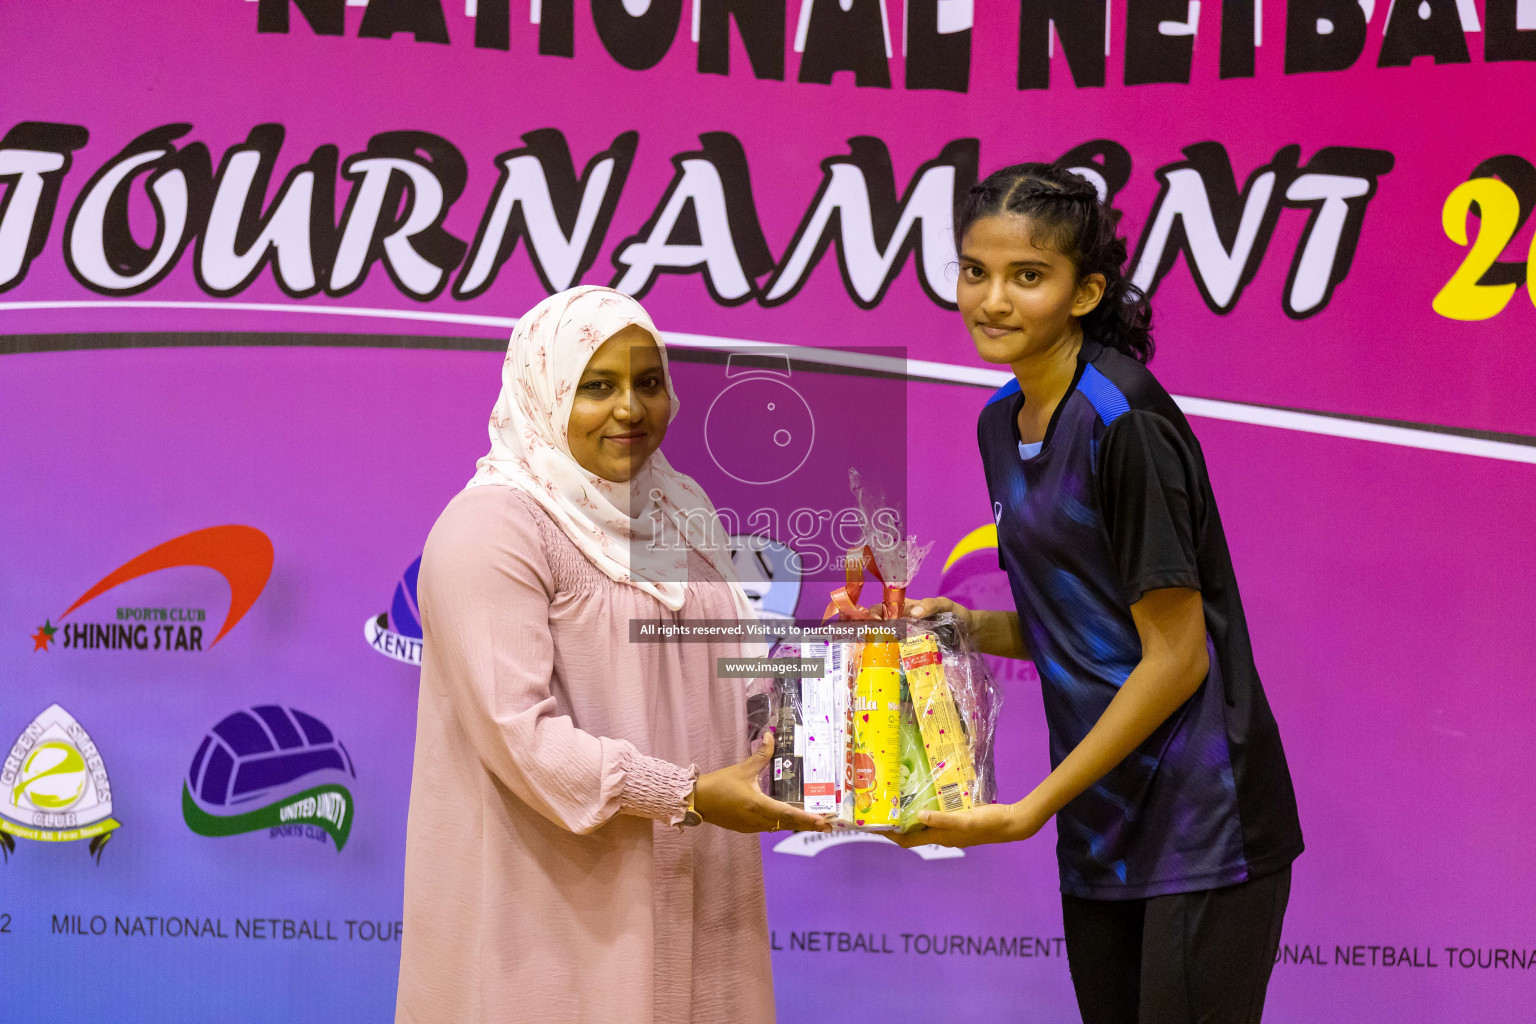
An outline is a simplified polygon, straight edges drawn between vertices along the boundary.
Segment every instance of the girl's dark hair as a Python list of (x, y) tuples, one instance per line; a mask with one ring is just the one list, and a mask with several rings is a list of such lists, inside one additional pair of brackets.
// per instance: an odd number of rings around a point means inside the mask
[(1127, 245), (1117, 232), (1120, 213), (1102, 202), (1095, 186), (1084, 177), (1051, 163), (1021, 163), (998, 170), (971, 188), (959, 206), (955, 219), (956, 252), (968, 230), (978, 219), (999, 214), (1018, 214), (1028, 218), (1034, 231), (1033, 244), (1060, 252), (1072, 260), (1080, 279), (1095, 273), (1102, 274), (1107, 284), (1099, 305), (1080, 319), (1085, 336), (1146, 363), (1152, 358), (1151, 309), (1145, 294), (1126, 278)]

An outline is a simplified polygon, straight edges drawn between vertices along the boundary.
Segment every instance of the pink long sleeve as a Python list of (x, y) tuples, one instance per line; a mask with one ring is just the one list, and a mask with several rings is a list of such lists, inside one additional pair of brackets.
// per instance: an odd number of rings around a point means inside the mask
[(548, 615), (556, 591), (537, 527), (524, 503), (510, 496), (490, 507), (503, 523), (440, 523), (430, 536), (424, 552), (418, 587), (425, 642), (441, 660), (446, 697), (482, 763), (497, 779), (539, 814), (569, 831), (586, 835), (620, 812), (676, 824), (681, 818), (696, 773), (687, 768), (643, 754), (631, 742), (593, 735), (577, 727), (569, 715), (560, 713), (551, 686), (554, 658)]
[[(718, 828), (670, 829), (659, 825), (680, 815), (692, 764), (709, 771), (733, 764), (747, 754), (744, 696), (735, 681), (715, 678), (716, 659), (738, 654), (735, 644), (632, 643), (629, 621), (669, 614), (654, 598), (602, 575), (529, 497), (509, 487), (466, 488), (449, 502), (427, 542), (417, 588), (425, 631), (406, 845), (404, 920), (396, 1019), (399, 1024), (543, 1024), (772, 1024), (774, 1003), (758, 838)], [(706, 561), (694, 558), (682, 618), (728, 618), (735, 610), (724, 588), (692, 585), (714, 578)]]

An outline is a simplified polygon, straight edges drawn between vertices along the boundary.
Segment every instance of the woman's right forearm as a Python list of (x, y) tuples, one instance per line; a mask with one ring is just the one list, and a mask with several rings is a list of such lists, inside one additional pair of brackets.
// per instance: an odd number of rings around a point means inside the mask
[(972, 609), (971, 614), (971, 631), (973, 640), (978, 650), (984, 654), (1023, 660), (1029, 660), (1030, 656), (1025, 645), (1018, 616), (1015, 611), (986, 610)]

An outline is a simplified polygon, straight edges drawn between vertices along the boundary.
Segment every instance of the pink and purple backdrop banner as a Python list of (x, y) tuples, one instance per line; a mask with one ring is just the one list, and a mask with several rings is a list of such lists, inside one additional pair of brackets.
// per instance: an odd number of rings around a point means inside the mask
[[(1536, 191), (1536, 4), (1520, 0), (1296, 0), (1286, 3), (872, 1), (569, 0), (370, 0), (222, 0), (194, 5), (5, 5), (0, 128), (0, 538), (0, 746), (56, 703), (90, 734), (120, 823), (106, 846), (12, 838), (0, 872), (0, 981), (20, 1016), (170, 1021), (387, 1020), (392, 1014), (415, 700), (410, 567), (435, 516), (482, 455), (503, 342), (518, 313), (575, 280), (635, 290), (674, 344), (681, 409), (667, 452), (727, 507), (768, 500), (722, 466), (708, 411), (731, 383), (725, 352), (785, 352), (817, 418), (903, 450), (910, 529), (937, 546), (913, 589), (1004, 605), (1008, 592), (979, 528), (991, 521), (973, 435), (975, 414), (1004, 375), (977, 360), (954, 308), (950, 203), (974, 177), (1016, 160), (1059, 160), (1090, 172), (1124, 215), (1134, 274), (1154, 295), (1158, 376), (1192, 416), (1221, 502), (1264, 681), (1286, 742), (1306, 832), (1267, 1020), (1519, 1022), (1536, 1008), (1536, 893), (1528, 863), (1536, 811), (1532, 507), (1536, 492), (1536, 313), (1526, 283)], [(1028, 843), (929, 860), (883, 843), (764, 842), (780, 1017), (1076, 1020), (1063, 946), (1050, 830)], [(182, 788), (199, 788), (203, 737), (236, 711), (275, 705), (324, 723), (305, 750), (346, 748), (337, 783), (351, 801), (344, 843), (315, 818), (219, 836), (194, 830)], [(226, 523), (253, 527), (271, 541), (272, 565), (253, 605), (215, 645), (240, 570), (190, 560), (128, 581), (63, 615), (98, 579), (169, 540)], [(1042, 711), (1027, 666), (1000, 666), (1006, 697), (998, 765), (1003, 796), (1020, 797), (1048, 770)], [(76, 623), (133, 623), (134, 609), (200, 612), (202, 649), (66, 644)], [(800, 615), (820, 615), (828, 581), (808, 580), (792, 599)]]

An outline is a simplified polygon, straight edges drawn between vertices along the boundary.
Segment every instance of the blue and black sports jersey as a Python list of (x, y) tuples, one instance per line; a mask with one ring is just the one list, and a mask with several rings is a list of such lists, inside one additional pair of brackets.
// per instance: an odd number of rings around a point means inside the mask
[(1000, 561), (1009, 578), (1024, 637), (1041, 679), (1054, 768), (1084, 738), (1139, 661), (1142, 648), (1129, 608), (1151, 589), (1183, 587), (1201, 590), (1211, 667), (1203, 686), (1138, 749), (1057, 815), (1062, 892), (1086, 898), (1129, 899), (1223, 887), (1281, 869), (1300, 853), (1303, 845), (1291, 780), (1275, 723), (1256, 670), (1233, 569), (1199, 445), (1180, 410), (1143, 364), (1110, 348), (1085, 340), (1073, 385), (1056, 410), (1039, 453), (1021, 446), (1016, 419), (1024, 399), (1015, 380), (997, 392), (982, 411), (977, 432), (998, 531)]

